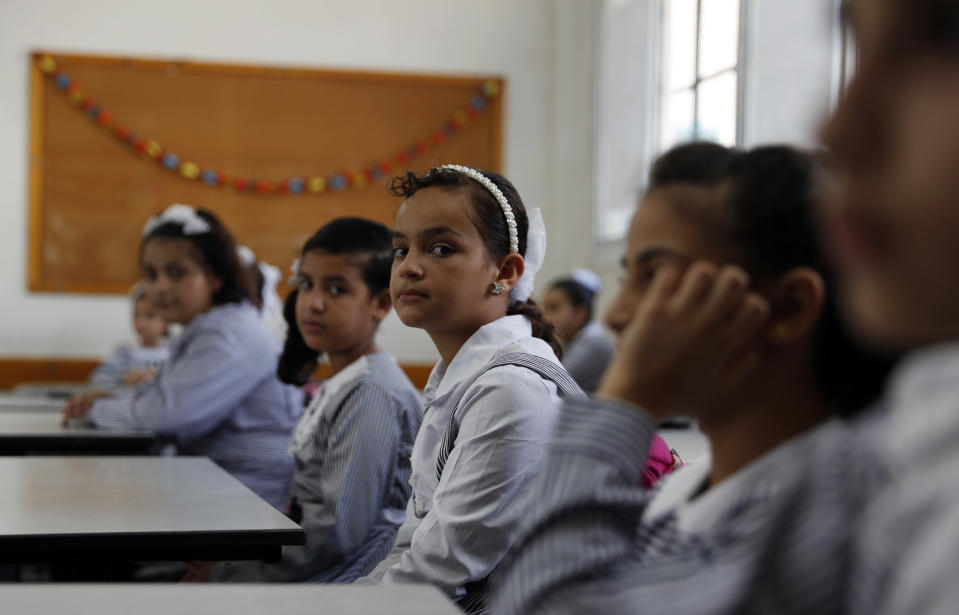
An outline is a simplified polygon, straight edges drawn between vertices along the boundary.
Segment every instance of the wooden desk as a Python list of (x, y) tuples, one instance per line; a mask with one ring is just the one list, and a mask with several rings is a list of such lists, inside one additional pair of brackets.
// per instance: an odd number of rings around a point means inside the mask
[(276, 615), (383, 615), (455, 615), (462, 613), (434, 587), (415, 585), (362, 586), (346, 585), (155, 585), (45, 585), (6, 585), (2, 590), (5, 611), (22, 615), (47, 615), (51, 613), (68, 613), (72, 615), (126, 615), (133, 613), (140, 615)]
[(128, 560), (207, 560), (278, 559), (283, 545), (304, 544), (303, 530), (211, 461), (197, 457), (80, 457), (0, 457), (0, 563), (19, 563), (53, 561)]
[(147, 454), (156, 441), (152, 434), (145, 432), (118, 432), (81, 427), (61, 428), (61, 414), (43, 411), (15, 411), (11, 408), (0, 412), (0, 455), (49, 454)]

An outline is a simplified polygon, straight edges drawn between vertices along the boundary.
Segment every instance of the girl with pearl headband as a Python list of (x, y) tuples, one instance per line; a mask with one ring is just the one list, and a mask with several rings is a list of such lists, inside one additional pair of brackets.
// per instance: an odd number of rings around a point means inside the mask
[(542, 262), (546, 235), (537, 209), (528, 214), (513, 185), (500, 175), (448, 164), (424, 174), (395, 177), (390, 192), (405, 199), (396, 215), (391, 293), (396, 311), (405, 324), (427, 330), (441, 355), (424, 391), (427, 403), (423, 424), (415, 442), (412, 457), (412, 496), (391, 554), (363, 582), (431, 583), (471, 612), (481, 610), (485, 602), (485, 581), (513, 544), (524, 510), (521, 496), (540, 463), (560, 396), (584, 396), (559, 363), (560, 345), (530, 295), (535, 272)]
[(586, 397), (558, 361), (561, 349), (552, 328), (530, 297), (535, 273), (543, 262), (547, 235), (538, 209), (526, 210), (514, 186), (501, 175), (457, 165), (445, 165), (420, 176), (412, 173), (394, 179), (391, 192), (404, 199), (395, 219), (391, 296), (398, 315), (406, 325), (426, 329), (441, 355), (424, 391), (427, 402), (423, 423), (414, 445), (411, 462), (413, 494), (391, 554), (364, 581), (428, 583), (439, 588), (469, 613), (485, 610), (486, 581), (514, 543), (527, 508), (524, 496), (529, 480), (537, 473), (561, 397)]

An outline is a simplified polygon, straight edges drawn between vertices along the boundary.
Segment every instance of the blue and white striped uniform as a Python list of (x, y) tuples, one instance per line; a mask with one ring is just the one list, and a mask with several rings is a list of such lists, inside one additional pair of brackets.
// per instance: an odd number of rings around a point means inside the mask
[(107, 388), (121, 387), (126, 386), (124, 380), (127, 373), (133, 370), (158, 369), (169, 357), (169, 348), (164, 344), (153, 347), (146, 347), (135, 344), (120, 344), (109, 357), (94, 370), (89, 379), (91, 385)]
[(493, 613), (649, 613), (653, 614), (814, 613), (842, 612), (848, 604), (853, 537), (871, 495), (887, 482), (887, 472), (873, 451), (872, 440), (884, 411), (872, 409), (852, 427), (834, 420), (788, 441), (700, 496), (692, 489), (687, 502), (673, 509), (649, 514), (657, 494), (640, 489), (639, 478), (655, 425), (641, 411), (629, 405), (597, 401), (565, 402), (542, 474), (537, 478), (524, 536), (496, 577)]
[(419, 394), (390, 354), (381, 352), (362, 357), (324, 382), (299, 422), (289, 447), (296, 464), (291, 487), (292, 516), (306, 531), (306, 546), (284, 547), (280, 562), (226, 562), (214, 567), (210, 580), (225, 582), (284, 582), (307, 581), (330, 583), (348, 583), (366, 574), (388, 554), (404, 516), (410, 493), (410, 455), (422, 417), (422, 404)]
[(564, 348), (562, 363), (574, 380), (588, 393), (594, 392), (598, 387), (600, 383), (613, 354), (613, 346), (609, 338), (598, 323), (591, 321), (584, 326), (572, 339), (567, 342)]
[[(543, 460), (546, 442), (554, 423), (559, 401), (556, 385), (530, 369), (516, 365), (504, 365), (483, 371), (499, 354), (512, 352), (538, 355), (562, 369), (552, 349), (542, 340), (531, 337), (531, 324), (524, 316), (514, 314), (486, 324), (474, 333), (448, 364), (441, 360), (433, 370), (424, 393), (428, 404), (412, 455), (413, 496), (391, 553), (363, 582), (429, 583), (455, 599), (483, 602), (483, 588), (473, 591), (473, 583), (482, 585), (513, 545), (527, 510), (524, 494)], [(438, 477), (438, 460), (454, 408), (460, 418), (455, 443)]]
[(294, 465), (286, 450), (289, 436), (302, 410), (303, 394), (298, 388), (281, 383), (275, 375), (280, 346), (264, 327), (254, 306), (244, 302), (217, 306), (193, 319), (170, 345), (170, 357), (154, 378), (129, 391), (96, 400), (87, 419), (96, 427), (108, 429), (146, 430), (175, 445), (181, 454), (207, 456), (276, 507), (283, 505)]

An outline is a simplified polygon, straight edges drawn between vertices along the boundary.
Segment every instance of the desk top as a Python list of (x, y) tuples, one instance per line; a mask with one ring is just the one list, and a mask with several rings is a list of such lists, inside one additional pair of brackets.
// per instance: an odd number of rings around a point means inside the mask
[(197, 457), (0, 457), (0, 537), (39, 535), (141, 532), (152, 533), (241, 530), (252, 531), (285, 530), (299, 533), (298, 526), (209, 459)]
[(95, 429), (83, 426), (66, 428), (61, 427), (61, 413), (31, 410), (19, 411), (8, 409), (0, 412), (0, 455), (39, 454), (146, 454), (156, 442), (154, 435), (147, 432), (126, 432)]
[(0, 457), (0, 550), (37, 551), (71, 550), (76, 552), (118, 550), (135, 551), (139, 549), (165, 547), (181, 549), (216, 546), (275, 547), (285, 544), (303, 544), (304, 536), (302, 529), (210, 460), (198, 457)]
[(3, 590), (5, 611), (26, 615), (46, 615), (50, 613), (64, 613), (108, 615), (136, 613), (140, 615), (245, 615), (282, 613), (286, 615), (372, 615), (455, 615), (461, 612), (436, 589), (430, 586), (412, 585), (359, 586), (353, 585), (221, 585), (198, 584), (164, 585), (56, 585), (6, 585)]
[(59, 400), (42, 397), (35, 397), (25, 396), (8, 393), (0, 393), (0, 412), (14, 411), (15, 412), (28, 412), (62, 413), (64, 407), (66, 402), (63, 400)]
[(91, 427), (79, 427), (73, 426), (66, 428), (61, 426), (62, 414), (42, 411), (8, 409), (0, 413), (0, 438), (14, 437), (23, 435), (40, 436), (55, 438), (86, 436), (97, 437), (152, 437), (146, 432), (129, 432), (102, 430), (97, 430)]

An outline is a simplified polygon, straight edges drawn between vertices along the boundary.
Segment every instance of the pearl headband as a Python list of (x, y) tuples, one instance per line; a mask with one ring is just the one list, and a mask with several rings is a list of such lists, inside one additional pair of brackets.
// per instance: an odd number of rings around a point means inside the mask
[(488, 178), (478, 171), (472, 168), (460, 165), (451, 164), (441, 165), (440, 168), (457, 172), (466, 176), (474, 180), (479, 183), (491, 193), (500, 206), (504, 214), (508, 229), (509, 237), (510, 253), (519, 253), (519, 246), (517, 226), (513, 212), (506, 197), (498, 187)]
[[(546, 247), (546, 230), (539, 207), (526, 210), (529, 223), (527, 234), (527, 254), (523, 255), (525, 266), (524, 272), (509, 295), (511, 299), (521, 302), (526, 302), (532, 294), (536, 274), (543, 264)], [(502, 209), (506, 220), (509, 233), (510, 252), (519, 254), (518, 230), (514, 215), (506, 197), (498, 187), (487, 177), (475, 169), (460, 165), (447, 164), (439, 168), (460, 173), (478, 182), (492, 194)]]

